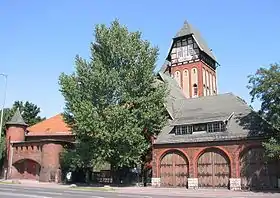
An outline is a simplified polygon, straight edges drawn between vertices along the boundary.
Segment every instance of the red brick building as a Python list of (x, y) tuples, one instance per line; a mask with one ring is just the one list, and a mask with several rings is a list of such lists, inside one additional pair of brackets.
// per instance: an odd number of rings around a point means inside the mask
[[(159, 82), (166, 82), (170, 91), (166, 101), (166, 107), (170, 117), (168, 123), (154, 141), (152, 163), (153, 176), (152, 181), (152, 186), (196, 188), (200, 187), (229, 188), (233, 190), (243, 188), (277, 188), (279, 184), (279, 162), (271, 160), (265, 162), (264, 150), (261, 144), (274, 129), (251, 109), (242, 99), (230, 93), (218, 94), (216, 68), (218, 64), (215, 57), (199, 33), (189, 23), (185, 22), (183, 27), (174, 38), (166, 61), (158, 75)], [(64, 144), (70, 144), (75, 140), (60, 114), (28, 128), (18, 111), (17, 111), (11, 121), (7, 123), (7, 161), (6, 165), (8, 178), (31, 179), (47, 182), (59, 182), (61, 175), (59, 156)]]
[(63, 145), (70, 144), (74, 141), (74, 137), (71, 133), (70, 130), (64, 122), (62, 116), (60, 114), (43, 121), (30, 127), (25, 123), (18, 109), (11, 120), (6, 123), (6, 129), (7, 158), (5, 168), (7, 171), (6, 175), (8, 179), (32, 179), (44, 182), (61, 182), (61, 173), (59, 155), (63, 148)]
[(275, 130), (241, 99), (231, 93), (217, 94), (216, 69), (218, 64), (215, 57), (197, 30), (186, 21), (182, 28), (174, 38), (165, 63), (158, 74), (159, 80), (168, 84), (170, 91), (166, 105), (170, 118), (167, 125), (158, 136), (154, 142), (153, 149), (153, 171), (152, 186), (200, 188), (208, 187), (236, 189), (260, 189), (277, 188), (279, 184), (279, 161), (269, 160), (265, 162), (265, 156), (262, 141), (266, 139), (268, 134)]

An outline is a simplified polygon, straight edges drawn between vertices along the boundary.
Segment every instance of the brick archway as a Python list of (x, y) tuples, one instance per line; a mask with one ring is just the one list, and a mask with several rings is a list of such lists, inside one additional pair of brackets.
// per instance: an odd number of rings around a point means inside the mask
[(227, 188), (228, 188), (229, 184), (229, 180), (231, 175), (231, 167), (232, 161), (229, 154), (223, 149), (221, 149), (217, 147), (212, 147), (203, 149), (200, 152), (199, 151), (195, 158), (196, 177), (198, 178), (198, 186), (201, 187)]
[(38, 180), (39, 178), (39, 177), (41, 166), (38, 162), (28, 158), (24, 158), (24, 159), (19, 160), (12, 164), (12, 177), (22, 179), (29, 179)]
[(189, 174), (189, 162), (185, 154), (182, 152), (176, 149), (172, 149), (167, 151), (166, 151), (160, 156), (158, 166), (159, 164), (159, 172), (161, 184), (161, 186), (168, 187), (186, 187), (187, 183), (187, 179)]
[(259, 145), (260, 146), (252, 146), (244, 148), (239, 154), (239, 168), (240, 168), (239, 172), (241, 180), (241, 187), (244, 189), (272, 189), (277, 188), (278, 181), (277, 180), (279, 175), (278, 170), (279, 165), (279, 161), (266, 158), (265, 151), (263, 147)]

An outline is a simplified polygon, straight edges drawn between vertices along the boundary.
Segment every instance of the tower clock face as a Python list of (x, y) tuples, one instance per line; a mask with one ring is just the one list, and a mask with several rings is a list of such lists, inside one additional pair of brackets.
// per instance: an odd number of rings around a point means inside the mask
[(184, 62), (196, 59), (198, 58), (199, 50), (197, 45), (194, 40), (190, 37), (190, 38), (177, 41), (174, 44), (171, 53), (171, 62), (174, 63)]

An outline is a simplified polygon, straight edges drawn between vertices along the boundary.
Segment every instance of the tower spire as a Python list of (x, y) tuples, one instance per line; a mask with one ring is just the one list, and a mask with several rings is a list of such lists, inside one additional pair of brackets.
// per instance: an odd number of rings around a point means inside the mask
[(10, 121), (5, 124), (8, 125), (15, 125), (28, 126), (25, 122), (21, 115), (20, 110), (19, 112), (19, 108), (17, 108), (17, 109)]

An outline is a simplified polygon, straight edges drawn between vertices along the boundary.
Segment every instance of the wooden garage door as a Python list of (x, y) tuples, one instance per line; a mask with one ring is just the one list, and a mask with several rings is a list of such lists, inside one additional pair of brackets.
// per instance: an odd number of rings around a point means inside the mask
[(198, 161), (198, 181), (199, 187), (208, 187), (223, 188), (227, 188), (228, 186), (230, 174), (230, 170), (229, 161), (227, 157), (226, 158), (224, 154), (218, 150), (211, 150), (213, 151), (208, 151), (201, 155)]
[(253, 148), (244, 153), (241, 157), (240, 161), (240, 165), (241, 183), (243, 189), (270, 189), (277, 188), (277, 161), (276, 161), (265, 159), (265, 153), (263, 148)]
[(161, 186), (166, 187), (186, 187), (187, 183), (188, 171), (188, 165), (187, 161), (183, 155), (180, 153), (175, 151), (170, 153), (169, 153), (164, 156), (161, 161), (160, 166)]

